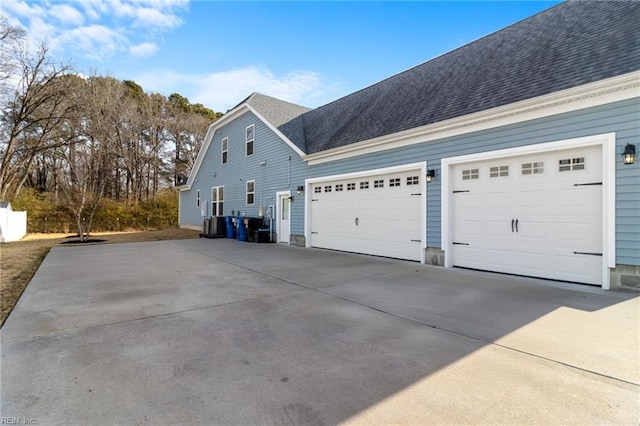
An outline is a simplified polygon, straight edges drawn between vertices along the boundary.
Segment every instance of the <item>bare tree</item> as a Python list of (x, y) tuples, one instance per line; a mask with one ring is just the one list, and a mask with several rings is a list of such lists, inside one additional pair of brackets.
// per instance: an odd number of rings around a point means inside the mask
[[(0, 182), (0, 199), (12, 198), (17, 195), (32, 169), (35, 155), (64, 142), (53, 136), (56, 132), (63, 125), (71, 111), (77, 107), (70, 97), (67, 75), (70, 71), (70, 66), (57, 66), (48, 59), (48, 47), (43, 44), (36, 52), (31, 52), (25, 42), (19, 38), (22, 34), (17, 30), (1, 26), (0, 35), (4, 35), (2, 39), (1, 62), (6, 65), (2, 70), (2, 109), (0, 113)], [(0, 25), (7, 25), (5, 20)]]

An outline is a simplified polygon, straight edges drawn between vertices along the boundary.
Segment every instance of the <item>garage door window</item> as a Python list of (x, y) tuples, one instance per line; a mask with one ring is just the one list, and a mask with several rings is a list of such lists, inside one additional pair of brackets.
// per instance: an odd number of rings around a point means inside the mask
[(374, 183), (374, 188), (383, 188), (384, 186), (384, 180), (375, 180)]
[(335, 186), (335, 190), (336, 192), (343, 191), (343, 184), (336, 184)]
[(369, 182), (367, 181), (363, 182), (360, 182), (360, 189), (368, 189), (369, 187)]
[(314, 193), (320, 193), (322, 192), (322, 188), (321, 186), (317, 186), (315, 187), (314, 188)]
[(324, 187), (324, 192), (332, 192), (332, 186), (330, 185), (328, 185)]
[(559, 172), (579, 170), (584, 170), (585, 166), (585, 157), (578, 157), (580, 158), (567, 159), (563, 159), (559, 160)]
[(419, 176), (410, 176), (412, 177), (407, 177), (406, 182), (407, 185), (418, 185), (419, 183)]
[(510, 166), (507, 165), (503, 166), (498, 166), (490, 167), (490, 176), (491, 178), (500, 177), (505, 177), (509, 175), (509, 167)]
[(401, 179), (399, 178), (393, 178), (389, 179), (389, 186), (392, 187), (399, 187), (401, 183)]
[(355, 183), (348, 183), (347, 186), (347, 191), (351, 191), (356, 189), (356, 187)]
[(532, 163), (523, 163), (522, 166), (522, 175), (541, 174), (544, 172), (544, 162), (534, 162)]
[(479, 169), (468, 169), (462, 171), (462, 179), (465, 180), (472, 180), (479, 179)]

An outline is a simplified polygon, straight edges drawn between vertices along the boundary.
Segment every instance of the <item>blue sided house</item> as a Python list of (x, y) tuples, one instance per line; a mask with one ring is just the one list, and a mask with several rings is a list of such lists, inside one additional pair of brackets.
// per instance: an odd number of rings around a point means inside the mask
[(188, 181), (180, 187), (180, 226), (202, 230), (203, 217), (231, 216), (267, 218), (271, 238), (276, 242), (410, 260), (447, 267), (454, 266), (597, 285), (605, 289), (623, 286), (640, 287), (640, 161), (635, 157), (640, 144), (640, 2), (565, 2), (502, 30), (319, 108), (309, 109), (256, 93), (248, 97), (211, 126)]

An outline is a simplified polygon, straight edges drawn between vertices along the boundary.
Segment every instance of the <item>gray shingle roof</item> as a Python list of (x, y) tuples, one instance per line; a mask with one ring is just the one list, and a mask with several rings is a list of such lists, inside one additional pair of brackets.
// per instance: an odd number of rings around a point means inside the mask
[(303, 124), (300, 115), (311, 110), (305, 107), (284, 101), (258, 93), (254, 93), (240, 103), (248, 103), (269, 122), (280, 131), (299, 148), (304, 152), (306, 152)]
[(581, 2), (563, 3), (490, 35), (326, 105), (297, 116), (294, 125), (296, 138), (300, 136), (299, 122), (304, 121), (305, 151), (309, 154), (441, 121), (543, 95), (635, 71), (640, 69), (640, 2)]

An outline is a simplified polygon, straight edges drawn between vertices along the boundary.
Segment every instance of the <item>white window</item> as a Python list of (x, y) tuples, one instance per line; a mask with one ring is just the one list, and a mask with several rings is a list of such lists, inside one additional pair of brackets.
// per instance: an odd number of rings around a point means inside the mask
[(200, 190), (197, 190), (196, 193), (196, 207), (200, 207), (201, 203)]
[(328, 185), (324, 187), (324, 192), (332, 192), (332, 186), (330, 185)]
[(399, 187), (401, 184), (401, 179), (399, 178), (391, 178), (389, 181), (389, 186), (392, 187)]
[(348, 183), (347, 186), (347, 191), (351, 191), (356, 189), (356, 184), (354, 183)]
[(254, 151), (254, 134), (255, 126), (251, 125), (246, 128), (246, 156), (248, 156), (253, 155)]
[(220, 216), (224, 215), (224, 186), (219, 186), (217, 187), (212, 187), (211, 200), (211, 216)]
[(255, 201), (255, 180), (251, 180), (246, 182), (246, 204), (249, 205), (254, 205)]
[(226, 137), (222, 139), (221, 144), (221, 154), (222, 164), (226, 164), (228, 161), (228, 137)]
[(567, 159), (563, 159), (559, 160), (559, 171), (561, 172), (565, 171), (580, 170), (584, 170), (585, 166), (585, 157), (578, 157), (580, 158)]
[(374, 188), (383, 188), (384, 186), (384, 180), (374, 180)]
[(317, 186), (315, 187), (314, 188), (314, 193), (320, 193), (322, 192), (322, 188), (321, 186)]
[(360, 182), (360, 189), (368, 189), (369, 187), (369, 182), (367, 181), (362, 181), (364, 182)]
[(406, 178), (406, 184), (409, 185), (418, 185), (419, 183), (419, 176), (412, 176)]
[(462, 173), (462, 179), (465, 180), (479, 179), (479, 169), (469, 169), (467, 170), (463, 170)]
[(336, 192), (343, 191), (343, 184), (336, 184), (335, 186), (335, 190)]
[(541, 174), (544, 172), (544, 162), (534, 162), (532, 163), (523, 163), (522, 166), (522, 175)]
[(498, 177), (505, 177), (509, 175), (509, 168), (508, 164), (503, 166), (498, 166), (490, 167), (490, 176), (491, 178)]

